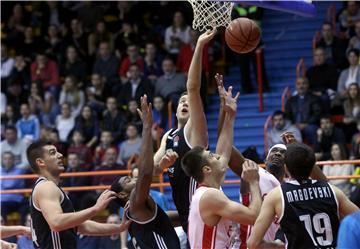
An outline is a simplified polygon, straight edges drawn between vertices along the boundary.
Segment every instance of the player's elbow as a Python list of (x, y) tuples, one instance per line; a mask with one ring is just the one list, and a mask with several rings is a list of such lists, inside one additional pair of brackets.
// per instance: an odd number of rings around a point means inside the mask
[(49, 226), (51, 230), (55, 232), (59, 232), (63, 230), (65, 230), (63, 226), (60, 222), (54, 221), (50, 222), (49, 221)]

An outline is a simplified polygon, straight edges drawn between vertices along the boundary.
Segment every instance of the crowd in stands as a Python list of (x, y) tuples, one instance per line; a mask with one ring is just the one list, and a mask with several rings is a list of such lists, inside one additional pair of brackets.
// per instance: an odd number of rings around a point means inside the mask
[[(186, 79), (192, 56), (199, 33), (190, 28), (192, 9), (186, 2), (126, 2), (121, 1), (100, 3), (86, 2), (8, 2), (2, 6), (1, 51), (1, 175), (16, 175), (31, 173), (26, 157), (26, 148), (30, 143), (39, 139), (50, 140), (64, 156), (67, 162), (66, 172), (76, 172), (127, 169), (130, 158), (136, 166), (136, 156), (140, 151), (142, 123), (137, 112), (141, 95), (146, 94), (154, 106), (153, 110), (154, 120), (153, 130), (154, 146), (162, 133), (169, 129), (169, 117), (174, 125), (175, 117), (168, 115), (167, 103), (171, 100), (175, 107), (181, 94), (186, 90)], [(6, 220), (15, 210), (21, 214), (21, 221), (25, 221), (28, 210), (28, 198), (20, 194), (2, 195), (1, 202), (2, 217)], [(62, 186), (78, 186), (111, 184), (115, 176), (98, 176), (94, 177), (65, 177)], [(90, 191), (68, 192), (76, 210), (84, 209), (91, 201), (96, 200), (98, 193)], [(1, 181), (1, 189), (19, 189), (32, 186), (33, 181), (13, 179)], [(213, 52), (209, 47), (205, 50), (203, 64), (205, 73), (209, 73), (209, 69)], [(97, 242), (104, 246), (119, 243), (119, 238)], [(111, 222), (118, 222), (119, 217), (110, 216)], [(116, 209), (109, 206), (110, 212), (117, 213)]]
[[(340, 10), (336, 26), (329, 22), (324, 22), (321, 28), (321, 38), (317, 41), (313, 53), (313, 65), (309, 67), (304, 75), (296, 79), (295, 90), (294, 94), (287, 100), (284, 112), (277, 111), (272, 114), (272, 127), (268, 133), (268, 145), (271, 146), (281, 141), (278, 136), (285, 132), (293, 132), (297, 139), (311, 145), (316, 153), (317, 160), (337, 160), (360, 159), (359, 149), (360, 119), (360, 67), (359, 62), (360, 42), (360, 5), (354, 1), (344, 2), (344, 9)], [(325, 165), (322, 170), (328, 176), (352, 175), (358, 166), (354, 165), (341, 165), (329, 166)], [(352, 185), (349, 180), (336, 180), (331, 181), (349, 196), (357, 185)], [(354, 202), (360, 197), (355, 189), (356, 196), (352, 196)]]
[[(129, 159), (136, 159), (141, 143), (141, 121), (136, 110), (139, 106), (140, 96), (146, 94), (153, 105), (154, 124), (153, 129), (154, 145), (159, 135), (169, 129), (169, 118), (175, 123), (174, 116), (168, 117), (167, 104), (170, 100), (175, 105), (186, 86), (186, 79), (192, 55), (199, 33), (190, 28), (192, 8), (185, 2), (164, 1), (160, 2), (59, 2), (50, 1), (46, 2), (7, 2), (2, 5), (1, 58), (1, 175), (18, 175), (30, 172), (26, 157), (26, 148), (33, 141), (44, 139), (51, 141), (65, 157), (67, 162), (66, 172), (76, 172), (127, 169)], [(326, 21), (321, 28), (322, 37), (316, 44), (314, 51), (314, 65), (308, 68), (305, 75), (296, 79), (296, 92), (287, 100), (284, 112), (276, 111), (272, 116), (273, 125), (268, 135), (268, 146), (281, 142), (280, 135), (287, 131), (293, 132), (297, 140), (313, 146), (318, 160), (360, 159), (360, 68), (359, 61), (360, 39), (360, 10), (358, 2), (349, 1), (339, 13), (337, 27)], [(1, 213), (5, 220), (11, 212), (18, 211), (25, 222), (28, 211), (27, 198), (22, 195), (1, 195)], [(62, 186), (75, 186), (111, 184), (115, 176), (98, 176), (94, 177), (70, 177), (63, 180)], [(80, 248), (114, 248), (107, 245), (119, 247), (119, 237), (112, 237), (94, 242), (84, 236), (79, 239)], [(76, 210), (83, 209), (96, 198), (97, 192), (69, 192)], [(356, 170), (353, 165), (323, 166), (325, 175), (350, 175)], [(215, 60), (218, 46), (212, 44), (204, 50), (203, 62), (204, 74), (209, 74), (211, 62)], [(17, 189), (32, 185), (31, 181), (14, 179), (1, 182), (1, 189)], [(337, 180), (332, 182), (350, 196), (354, 186), (347, 180)], [(245, 56), (240, 58), (242, 74), (251, 79), (247, 72), (253, 58)], [(244, 91), (251, 92), (252, 88), (248, 81), (242, 83)], [(119, 222), (119, 216), (110, 215), (107, 222)], [(332, 117), (339, 114), (343, 117), (340, 123), (334, 123)], [(240, 7), (238, 15), (243, 16), (244, 12)], [(261, 12), (255, 19), (261, 20)], [(264, 83), (268, 89), (266, 77)]]

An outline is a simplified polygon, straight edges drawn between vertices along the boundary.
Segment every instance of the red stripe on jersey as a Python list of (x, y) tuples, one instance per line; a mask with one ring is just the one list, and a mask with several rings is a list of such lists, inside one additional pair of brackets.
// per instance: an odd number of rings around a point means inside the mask
[[(248, 233), (249, 225), (240, 224), (240, 239), (241, 243), (240, 245), (240, 249), (247, 249), (247, 243), (246, 245), (247, 237)], [(246, 194), (242, 194), (242, 204), (245, 206), (249, 206), (250, 202), (250, 194), (248, 193)]]
[[(202, 249), (212, 249), (213, 247), (212, 248), (213, 243), (215, 243), (216, 231), (216, 226), (214, 227), (209, 227), (208, 225), (204, 224), (203, 234), (202, 245)], [(214, 241), (213, 240), (214, 237)]]

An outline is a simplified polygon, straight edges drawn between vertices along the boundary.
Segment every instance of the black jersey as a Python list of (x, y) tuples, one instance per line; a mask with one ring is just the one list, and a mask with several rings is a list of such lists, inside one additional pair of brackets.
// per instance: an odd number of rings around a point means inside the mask
[(186, 175), (181, 166), (181, 160), (185, 153), (192, 149), (186, 138), (184, 132), (184, 128), (180, 129), (176, 129), (171, 130), (167, 137), (166, 144), (166, 150), (171, 149), (177, 153), (178, 157), (174, 164), (168, 169), (168, 173), (170, 182), (172, 189), (172, 196), (178, 212), (181, 224), (185, 232), (187, 232), (187, 228), (188, 220), (189, 210), (191, 199), (195, 191), (197, 186), (197, 182), (193, 178)]
[[(32, 192), (30, 199), (30, 210), (32, 222), (31, 221), (32, 237), (33, 243), (35, 248), (48, 249), (76, 249), (76, 241), (77, 237), (76, 232), (74, 228), (64, 230), (60, 232), (56, 232), (51, 230), (48, 224), (39, 208), (35, 206), (32, 200)], [(72, 203), (66, 194), (59, 188), (62, 194), (61, 207), (64, 213), (74, 212), (74, 209)], [(44, 181), (48, 181), (45, 178), (41, 177), (36, 182), (33, 188), (33, 192), (38, 184)]]
[(126, 214), (129, 219), (133, 221), (130, 225), (128, 230), (131, 237), (131, 241), (136, 249), (180, 249), (180, 244), (179, 239), (166, 213), (162, 210), (160, 206), (155, 203), (155, 212), (154, 217), (149, 220), (145, 222), (136, 221), (135, 219), (131, 218), (130, 214), (126, 210)]
[(335, 193), (330, 185), (326, 181), (307, 180), (299, 184), (296, 180), (281, 184), (283, 208), (283, 214), (280, 220), (280, 225), (285, 235), (285, 242), (288, 248), (308, 248), (335, 248), (336, 244), (339, 225), (338, 206)]

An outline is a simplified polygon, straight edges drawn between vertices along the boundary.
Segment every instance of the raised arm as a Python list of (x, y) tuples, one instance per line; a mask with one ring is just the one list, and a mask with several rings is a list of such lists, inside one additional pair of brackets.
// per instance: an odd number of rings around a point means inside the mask
[(187, 88), (189, 108), (189, 119), (185, 127), (185, 134), (189, 142), (193, 146), (198, 146), (207, 147), (208, 143), (208, 139), (207, 124), (202, 102), (200, 94), (201, 80), (202, 68), (202, 61), (203, 49), (206, 44), (214, 37), (216, 33), (216, 28), (211, 31), (207, 31), (201, 35), (198, 39), (192, 59), (188, 73)]
[(247, 241), (247, 245), (250, 249), (255, 248), (284, 248), (284, 244), (282, 242), (274, 241), (264, 241), (263, 238), (266, 232), (270, 226), (273, 221), (276, 214), (276, 207), (277, 203), (281, 203), (280, 190), (281, 189), (277, 188), (272, 191), (266, 196), (259, 215), (251, 232), (251, 235)]
[(138, 112), (143, 124), (142, 137), (142, 142), (140, 150), (139, 160), (138, 164), (139, 174), (137, 182), (136, 181), (135, 191), (132, 192), (130, 198), (130, 213), (135, 213), (138, 217), (138, 210), (141, 216), (141, 210), (144, 210), (148, 199), (149, 195), (150, 186), (152, 181), (154, 164), (153, 155), (153, 147), (151, 134), (151, 130), (153, 122), (151, 104), (147, 104), (147, 97), (145, 94), (141, 99), (141, 110), (137, 109)]
[(166, 151), (166, 142), (168, 135), (171, 131), (170, 129), (169, 131), (164, 134), (161, 141), (160, 147), (154, 156), (154, 175), (160, 174), (163, 170), (173, 165), (178, 157), (177, 153), (171, 150)]
[(57, 186), (53, 182), (49, 181), (42, 184), (37, 187), (37, 191), (34, 197), (34, 201), (36, 201), (45, 219), (49, 225), (52, 230), (57, 232), (78, 226), (87, 220), (91, 218), (101, 211), (105, 209), (110, 201), (114, 199), (114, 192), (106, 190), (101, 194), (97, 201), (95, 205), (91, 207), (78, 212), (67, 213), (63, 213), (60, 203), (61, 193)]
[(23, 226), (19, 225), (13, 226), (5, 226), (1, 225), (0, 228), (0, 238), (6, 238), (11, 237), (17, 235), (22, 235), (31, 236), (31, 232), (30, 227)]
[[(220, 133), (222, 129), (224, 121), (225, 115), (224, 109), (225, 101), (225, 89), (223, 83), (223, 75), (216, 73), (215, 78), (217, 83), (220, 101), (220, 106), (218, 122), (218, 137)], [(239, 150), (234, 146), (233, 145), (232, 149), (229, 162), (229, 166), (233, 172), (237, 174), (240, 178), (241, 177), (242, 171), (242, 165), (245, 161), (245, 159)]]
[(227, 92), (223, 93), (225, 94), (224, 110), (225, 114), (223, 127), (222, 127), (217, 144), (216, 150), (216, 154), (221, 155), (220, 159), (222, 163), (228, 165), (232, 149), (233, 142), (234, 128), (235, 119), (236, 117), (237, 103), (240, 93), (237, 93), (235, 97), (232, 97), (232, 87), (230, 86)]
[(333, 188), (336, 196), (339, 208), (339, 211), (340, 219), (344, 218), (345, 216), (355, 212), (359, 210), (359, 208), (352, 202), (349, 199), (340, 189), (333, 185), (331, 187)]

